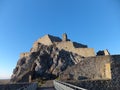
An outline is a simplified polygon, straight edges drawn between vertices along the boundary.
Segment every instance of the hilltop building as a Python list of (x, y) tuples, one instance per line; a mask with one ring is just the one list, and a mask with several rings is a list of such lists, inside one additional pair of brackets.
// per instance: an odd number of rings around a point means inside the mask
[[(47, 34), (49, 35), (46, 35), (40, 38), (33, 44), (33, 49), (32, 47), (31, 52), (35, 52), (33, 51), (37, 50), (39, 43), (41, 43), (41, 44), (49, 46), (50, 45), (54, 45), (52, 44), (56, 45), (57, 48), (61, 50), (62, 49), (66, 50), (67, 51), (72, 52), (84, 57), (96, 56), (96, 55), (93, 48), (88, 48), (88, 46), (80, 43), (74, 42), (72, 42), (72, 41), (68, 39), (67, 34), (63, 34), (62, 37), (62, 39), (58, 37), (54, 36)], [(25, 55), (28, 55), (28, 53), (25, 54), (24, 52), (22, 55), (21, 53), (21, 57)]]

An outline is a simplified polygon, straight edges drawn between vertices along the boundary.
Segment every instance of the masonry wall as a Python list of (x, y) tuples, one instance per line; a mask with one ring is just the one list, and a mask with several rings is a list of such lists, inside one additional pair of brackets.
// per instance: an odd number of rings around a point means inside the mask
[(57, 44), (57, 46), (59, 49), (63, 49), (70, 52), (77, 53), (77, 54), (85, 57), (94, 56), (95, 56), (95, 53), (93, 48), (75, 48), (72, 42), (68, 41), (64, 42), (62, 42)]
[(95, 53), (93, 48), (75, 48), (73, 51), (73, 52), (85, 57), (88, 57), (95, 56)]
[(27, 57), (28, 57), (30, 53), (29, 52), (25, 52), (20, 54), (20, 58)]
[(120, 86), (120, 55), (112, 55), (111, 58), (111, 71), (113, 84), (118, 85), (116, 86)]
[(88, 79), (84, 80), (86, 79), (82, 80), (67, 80), (66, 82), (79, 86), (83, 88), (86, 88), (88, 90), (120, 90), (120, 55), (114, 55), (110, 56), (101, 56), (104, 58), (101, 58), (101, 62), (102, 61), (109, 59), (110, 59), (111, 71), (111, 79), (104, 78), (103, 80), (103, 78), (99, 79)]
[(110, 56), (98, 56), (96, 57), (90, 57), (83, 59), (80, 63), (68, 68), (67, 70), (63, 72), (60, 76), (61, 79), (71, 79), (76, 80), (91, 79), (111, 79), (111, 69), (110, 65), (111, 61), (110, 62), (111, 58)]
[(37, 42), (41, 43), (45, 45), (51, 45), (52, 44), (51, 40), (50, 40), (48, 35), (45, 35), (45, 36), (37, 40)]
[(68, 51), (70, 51), (74, 50), (74, 47), (72, 42), (68, 41), (64, 41), (59, 43), (58, 42), (57, 47), (60, 49), (64, 49)]
[(88, 90), (120, 90), (120, 86), (115, 86), (117, 85), (113, 84), (111, 80), (85, 80), (81, 81), (65, 81), (67, 82), (74, 85), (84, 88)]
[(28, 83), (22, 83), (20, 84), (10, 84), (0, 85), (0, 90), (16, 90), (24, 86), (28, 86), (30, 84)]

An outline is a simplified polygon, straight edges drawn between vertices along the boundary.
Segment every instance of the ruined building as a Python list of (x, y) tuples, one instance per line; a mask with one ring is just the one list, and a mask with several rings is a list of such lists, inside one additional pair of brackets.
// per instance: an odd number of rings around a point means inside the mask
[[(89, 48), (87, 47), (89, 46), (85, 45), (75, 42), (70, 41), (67, 37), (67, 34), (63, 34), (62, 37), (62, 39), (61, 39), (58, 37), (53, 36), (48, 34), (49, 35), (46, 35), (37, 40), (33, 45), (33, 49), (32, 47), (31, 52), (34, 52), (36, 48), (36, 51), (39, 44), (40, 43), (44, 45), (48, 45), (47, 46), (55, 44), (57, 48), (61, 50), (62, 49), (66, 50), (67, 51), (75, 53), (81, 56), (86, 57), (95, 56), (95, 53), (93, 48)], [(23, 53), (22, 52), (21, 57), (23, 56), (27, 56), (29, 54), (27, 53)]]
[[(68, 40), (67, 34), (63, 34), (62, 37), (62, 39), (58, 37), (50, 35), (46, 35), (40, 38), (36, 41), (34, 42), (33, 46), (30, 50), (30, 52), (21, 53), (20, 55), (20, 59), (19, 59), (15, 68), (13, 71), (12, 77), (11, 78), (11, 82), (25, 82), (32, 81), (35, 79), (40, 77), (48, 80), (50, 79), (54, 79), (58, 77), (59, 77), (60, 80), (73, 80), (73, 81), (77, 80), (81, 81), (79, 83), (80, 87), (87, 88), (91, 88), (93, 89), (92, 90), (96, 90), (96, 88), (94, 89), (95, 86), (98, 87), (103, 85), (104, 88), (108, 88), (110, 89), (108, 90), (113, 90), (111, 88), (120, 86), (120, 80), (119, 82), (120, 76), (120, 71), (119, 73), (120, 65), (120, 55), (110, 55), (110, 53), (106, 50), (98, 51), (97, 54), (95, 53), (93, 48), (88, 48), (88, 46), (80, 43), (74, 42), (69, 39)], [(85, 86), (84, 83), (89, 86), (90, 87)], [(97, 90), (102, 90), (98, 88), (97, 88)], [(101, 89), (104, 90), (106, 90), (107, 89)], [(85, 80), (87, 81), (82, 81)]]

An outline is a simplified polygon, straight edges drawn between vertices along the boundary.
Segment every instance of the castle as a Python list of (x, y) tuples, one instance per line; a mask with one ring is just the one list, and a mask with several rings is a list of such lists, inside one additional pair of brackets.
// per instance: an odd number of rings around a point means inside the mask
[[(88, 88), (92, 88), (101, 86), (102, 88), (103, 86), (106, 88), (114, 87), (114, 88), (119, 86), (120, 84), (120, 80), (119, 82), (120, 76), (120, 71), (119, 73), (120, 65), (120, 55), (109, 55), (111, 54), (107, 51), (109, 50), (98, 51), (97, 54), (95, 53), (93, 48), (88, 48), (88, 46), (86, 45), (75, 42), (72, 42), (69, 38), (68, 40), (67, 34), (63, 34), (62, 37), (62, 39), (58, 37), (50, 35), (46, 35), (40, 38), (36, 41), (34, 42), (33, 46), (30, 51), (30, 52), (21, 53), (20, 55), (20, 59), (18, 62), (13, 74), (13, 81), (17, 81), (18, 80), (15, 79), (19, 77), (18, 81), (23, 80), (25, 80), (22, 78), (25, 78), (27, 82), (29, 80), (25, 77), (28, 77), (31, 72), (30, 76), (33, 77), (35, 72), (41, 73), (43, 71), (47, 71), (42, 73), (45, 75), (47, 75), (44, 73), (48, 72), (58, 76), (57, 72), (58, 73), (61, 80), (80, 80), (81, 85), (81, 87)], [(81, 80), (87, 80), (90, 82), (85, 81), (83, 82)], [(86, 84), (86, 87), (83, 86)], [(26, 70), (28, 70), (28, 72), (25, 71)], [(48, 67), (47, 68), (47, 69), (44, 68)], [(29, 69), (30, 67), (31, 69), (31, 70)], [(24, 75), (23, 72), (23, 70), (24, 71)], [(45, 65), (47, 64), (48, 66)], [(116, 85), (118, 86), (113, 86)], [(94, 82), (94, 86), (93, 84)]]
[[(49, 34), (44, 36), (40, 38), (33, 44), (33, 48), (30, 50), (34, 52), (36, 49), (37, 51), (37, 48), (40, 42), (41, 43), (44, 45), (49, 45), (47, 46), (55, 44), (57, 48), (61, 50), (62, 49), (66, 50), (67, 51), (75, 53), (81, 56), (86, 57), (96, 56), (96, 55), (93, 48), (88, 48), (88, 46), (86, 45), (75, 42), (70, 41), (68, 38), (66, 33), (65, 32), (62, 36), (62, 39), (58, 37), (50, 35)], [(106, 49), (104, 52), (102, 51), (97, 54), (99, 54), (103, 53), (103, 55), (109, 55), (108, 51)], [(28, 56), (30, 54), (26, 52), (27, 53), (21, 53), (20, 57)]]
[[(91, 71), (88, 75), (90, 74), (89, 78), (91, 77), (96, 78), (100, 78), (98, 79), (103, 78), (103, 79), (106, 78), (111, 78), (111, 73), (110, 58), (108, 56), (111, 54), (107, 51), (109, 50), (105, 50), (97, 52), (97, 55), (95, 53), (93, 48), (88, 48), (88, 46), (86, 45), (75, 42), (70, 41), (68, 38), (66, 33), (65, 32), (62, 36), (62, 39), (58, 37), (50, 35), (49, 34), (44, 36), (40, 38), (35, 42), (34, 43), (32, 48), (31, 51), (29, 52), (21, 53), (20, 55), (21, 59), (22, 57), (26, 57), (30, 55), (30, 52), (37, 52), (36, 51), (38, 50), (39, 44), (42, 44), (47, 46), (54, 45), (60, 50), (62, 50), (62, 49), (69, 52), (72, 52), (81, 56), (85, 58), (84, 61), (91, 57), (92, 59), (89, 60), (89, 63), (86, 63), (85, 68), (82, 64), (81, 67), (79, 67), (85, 69), (88, 65), (90, 69), (91, 68), (90, 71)], [(94, 75), (92, 74), (97, 73), (95, 72), (98, 71), (99, 74), (96, 77), (96, 74), (94, 76), (94, 77), (90, 75)], [(94, 70), (96, 66), (97, 66), (97, 70), (96, 70)], [(63, 73), (63, 77), (66, 76), (68, 75), (65, 75)], [(92, 63), (92, 68), (90, 65), (90, 63)], [(101, 56), (102, 54), (102, 58), (100, 57), (96, 57), (99, 56)], [(76, 76), (75, 78), (78, 78), (79, 76), (78, 77)], [(80, 73), (76, 73), (77, 75)], [(94, 71), (94, 73), (91, 73), (92, 72)], [(70, 70), (69, 73), (71, 72)], [(66, 73), (68, 74), (68, 72)]]

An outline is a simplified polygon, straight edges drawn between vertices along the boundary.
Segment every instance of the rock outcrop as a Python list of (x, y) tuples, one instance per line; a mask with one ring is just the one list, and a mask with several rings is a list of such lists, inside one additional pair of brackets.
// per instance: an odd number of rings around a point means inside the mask
[(57, 45), (49, 45), (51, 46), (44, 45), (40, 43), (39, 43), (37, 47), (38, 48), (34, 48), (34, 46), (29, 53), (22, 53), (20, 59), (19, 59), (15, 68), (13, 71), (12, 77), (11, 78), (11, 82), (27, 82), (29, 81), (29, 77), (30, 75), (32, 80), (33, 80), (40, 77), (46, 79), (53, 79), (55, 78), (63, 71), (68, 67), (73, 65), (81, 61), (83, 57), (74, 53), (63, 50), (59, 50), (56, 46)]
[(59, 79), (61, 80), (64, 80), (68, 82), (79, 86), (85, 88), (89, 90), (119, 90), (120, 82), (120, 70), (119, 72), (120, 66), (120, 55), (109, 55), (111, 54), (107, 51), (109, 50), (104, 50), (97, 52), (97, 56), (94, 52), (94, 49), (92, 48), (88, 48), (87, 45), (84, 45), (79, 43), (73, 42), (68, 39), (66, 34), (63, 34), (63, 39), (61, 39), (58, 37), (53, 36), (49, 35), (45, 35), (45, 36), (39, 39), (34, 43), (32, 49), (31, 47), (30, 52), (25, 52), (20, 54), (20, 59), (19, 59), (11, 77), (11, 80), (9, 80), (13, 83), (20, 82), (26, 82), (38, 79), (39, 78), (41, 78), (43, 80), (49, 80), (57, 78), (59, 75)]
[(53, 79), (59, 76), (59, 74), (65, 70), (66, 70), (67, 67), (71, 67), (73, 65), (78, 63), (86, 57), (91, 56), (95, 56), (94, 49), (86, 47), (88, 46), (83, 44), (77, 43), (70, 41), (71, 40), (67, 38), (67, 34), (63, 34), (63, 39), (61, 39), (58, 37), (50, 35), (46, 35), (43, 37), (34, 42), (33, 46), (30, 50), (30, 52), (25, 52), (20, 54), (20, 59), (19, 59), (11, 77), (11, 82), (27, 82), (33, 80), (37, 78), (49, 79)]
[[(108, 57), (108, 61), (105, 60), (107, 60), (106, 58), (109, 54), (107, 50), (101, 51), (98, 52), (97, 55), (102, 55), (104, 56), (102, 57), (98, 56), (97, 58), (95, 54), (93, 48), (88, 48), (88, 46), (86, 45), (74, 42), (72, 42), (69, 38), (68, 40), (67, 34), (63, 34), (63, 38), (61, 39), (58, 37), (50, 35), (46, 35), (43, 37), (34, 42), (33, 46), (30, 50), (30, 52), (25, 52), (20, 54), (20, 59), (19, 59), (11, 77), (11, 82), (26, 82), (37, 79), (38, 78), (47, 79), (54, 79), (59, 76), (60, 76), (64, 78), (67, 79), (65, 78), (72, 79), (70, 78), (76, 79), (80, 79), (84, 77), (91, 78), (96, 78), (100, 77), (105, 78), (103, 77), (108, 77), (107, 75), (110, 66), (110, 62), (107, 62), (110, 60)], [(109, 74), (109, 77), (111, 77), (111, 74)], [(72, 65), (73, 67), (74, 68), (71, 68)], [(61, 76), (61, 72), (63, 75)], [(106, 54), (106, 57), (103, 57), (105, 56)], [(75, 68), (77, 69), (75, 70), (76, 69), (72, 69)], [(76, 66), (74, 65), (77, 64)], [(97, 76), (96, 74), (97, 72)], [(105, 63), (106, 62), (108, 63)], [(95, 68), (96, 67), (98, 68)], [(73, 70), (75, 71), (72, 71)], [(82, 71), (79, 71), (80, 70)], [(105, 71), (107, 72), (104, 72)]]

